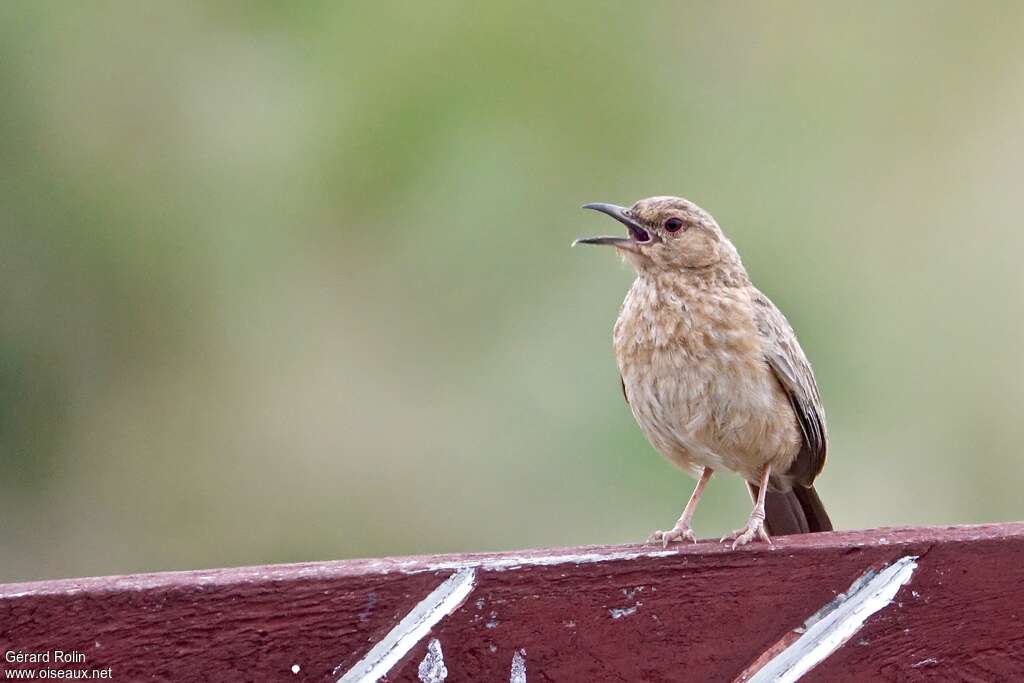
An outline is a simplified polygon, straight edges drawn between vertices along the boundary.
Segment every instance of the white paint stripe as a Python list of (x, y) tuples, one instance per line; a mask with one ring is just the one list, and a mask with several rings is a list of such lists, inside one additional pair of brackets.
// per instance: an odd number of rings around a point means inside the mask
[(528, 566), (550, 566), (562, 564), (585, 564), (619, 560), (630, 560), (642, 558), (657, 558), (671, 556), (678, 554), (677, 550), (660, 550), (658, 551), (625, 551), (605, 553), (574, 554), (539, 556), (506, 556), (475, 560), (463, 560), (431, 564), (410, 569), (404, 569), (403, 565), (416, 565), (419, 561), (398, 562), (398, 568), (407, 573), (418, 573), (457, 569), (476, 568), (484, 570), (501, 571)]
[(416, 645), (430, 630), (437, 623), (456, 609), (472, 591), (475, 585), (475, 569), (467, 568), (458, 571), (443, 582), (418, 604), (380, 641), (361, 660), (339, 679), (337, 683), (371, 683), (382, 677)]
[(447, 677), (448, 671), (444, 663), (443, 654), (439, 640), (436, 638), (432, 638), (428, 645), (427, 652), (420, 664), (417, 671), (421, 683), (443, 683)]
[(526, 672), (526, 664), (525, 659), (526, 649), (520, 649), (513, 654), (510, 672), (510, 683), (527, 683)]
[(748, 679), (749, 683), (791, 683), (798, 680), (807, 672), (834, 652), (860, 629), (868, 617), (889, 605), (901, 587), (910, 580), (917, 566), (916, 556), (905, 556), (878, 572), (869, 571), (856, 580), (845, 594), (841, 594), (808, 620), (805, 624), (803, 634), (794, 642)]

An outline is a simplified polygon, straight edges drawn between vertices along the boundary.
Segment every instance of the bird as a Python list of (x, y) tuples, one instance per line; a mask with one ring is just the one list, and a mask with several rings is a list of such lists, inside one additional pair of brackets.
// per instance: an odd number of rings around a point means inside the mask
[(656, 196), (640, 200), (628, 208), (608, 203), (587, 203), (583, 208), (606, 214), (625, 226), (628, 235), (578, 238), (573, 244), (612, 246), (637, 273), (622, 304), (613, 329), (613, 345), (623, 395), (644, 436), (659, 453), (698, 479), (697, 484), (673, 528), (652, 532), (647, 543), (698, 542), (691, 523), (701, 495), (715, 471), (733, 472), (745, 480), (753, 505), (746, 525), (720, 539), (736, 548), (756, 539), (770, 544), (772, 536), (833, 530), (832, 523), (813, 485), (825, 465), (828, 443), (825, 414), (812, 368), (784, 314), (752, 283), (736, 248), (711, 215), (692, 201), (678, 197)]

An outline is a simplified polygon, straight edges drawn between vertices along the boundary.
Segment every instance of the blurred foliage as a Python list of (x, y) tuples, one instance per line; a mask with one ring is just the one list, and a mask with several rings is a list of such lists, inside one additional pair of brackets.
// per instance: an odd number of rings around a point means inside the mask
[[(713, 212), (738, 245), (755, 280), (788, 314), (816, 368), (830, 420), (833, 449), (819, 488), (840, 527), (1020, 519), (1024, 387), (1020, 216), (1024, 214), (1024, 48), (1019, 38), (1024, 5), (1013, 3), (665, 3), (640, 6), (604, 2), (442, 3), (0, 3), (0, 203), (0, 580), (391, 554), (633, 541), (674, 521), (692, 483), (648, 447), (620, 398), (609, 331), (632, 274), (608, 253), (568, 249), (571, 238), (608, 228), (577, 207), (587, 201), (629, 202), (653, 194), (687, 195)], [(744, 488), (726, 477), (713, 483), (695, 522), (700, 535), (719, 534), (741, 523), (747, 513)]]

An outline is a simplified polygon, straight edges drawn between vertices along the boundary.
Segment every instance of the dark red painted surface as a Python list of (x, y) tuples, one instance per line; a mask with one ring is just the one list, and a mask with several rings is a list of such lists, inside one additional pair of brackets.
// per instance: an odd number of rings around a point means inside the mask
[[(764, 652), (867, 570), (910, 554), (920, 556), (918, 569), (890, 606), (873, 615), (853, 639), (803, 678), (808, 681), (1015, 680), (1024, 676), (1024, 524), (946, 528), (888, 529), (782, 538), (773, 547), (751, 546), (734, 551), (713, 542), (683, 547), (669, 556), (532, 566), (529, 560), (561, 554), (647, 552), (652, 548), (625, 547), (355, 561), (0, 585), (0, 651), (77, 650), (87, 657), (82, 665), (46, 665), (50, 668), (112, 668), (113, 680), (236, 681), (332, 680), (345, 672), (453, 570), (431, 568), (463, 561), (481, 563), (473, 593), (391, 670), (388, 680), (417, 681), (416, 670), (432, 637), (440, 639), (450, 681), (508, 681), (513, 651), (526, 650), (527, 681), (731, 681)], [(512, 556), (526, 558), (518, 568), (490, 570), (487, 562)], [(0, 668), (32, 667), (0, 662)]]

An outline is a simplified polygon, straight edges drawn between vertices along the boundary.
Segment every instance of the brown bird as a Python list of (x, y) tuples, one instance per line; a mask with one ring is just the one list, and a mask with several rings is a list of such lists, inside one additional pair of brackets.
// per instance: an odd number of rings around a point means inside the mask
[(703, 490), (715, 470), (728, 470), (745, 478), (754, 506), (746, 525), (721, 540), (733, 540), (733, 548), (757, 538), (770, 542), (769, 536), (832, 530), (832, 524), (812, 484), (826, 461), (827, 441), (825, 417), (812, 369), (789, 323), (775, 305), (752, 284), (736, 250), (711, 215), (685, 198), (653, 197), (639, 201), (629, 208), (600, 203), (583, 206), (609, 215), (627, 227), (628, 237), (584, 237), (573, 244), (611, 245), (636, 269), (637, 277), (622, 304), (612, 338), (624, 396), (646, 438), (664, 456), (699, 479), (678, 521), (671, 530), (654, 532), (647, 542), (696, 541), (691, 522)]

